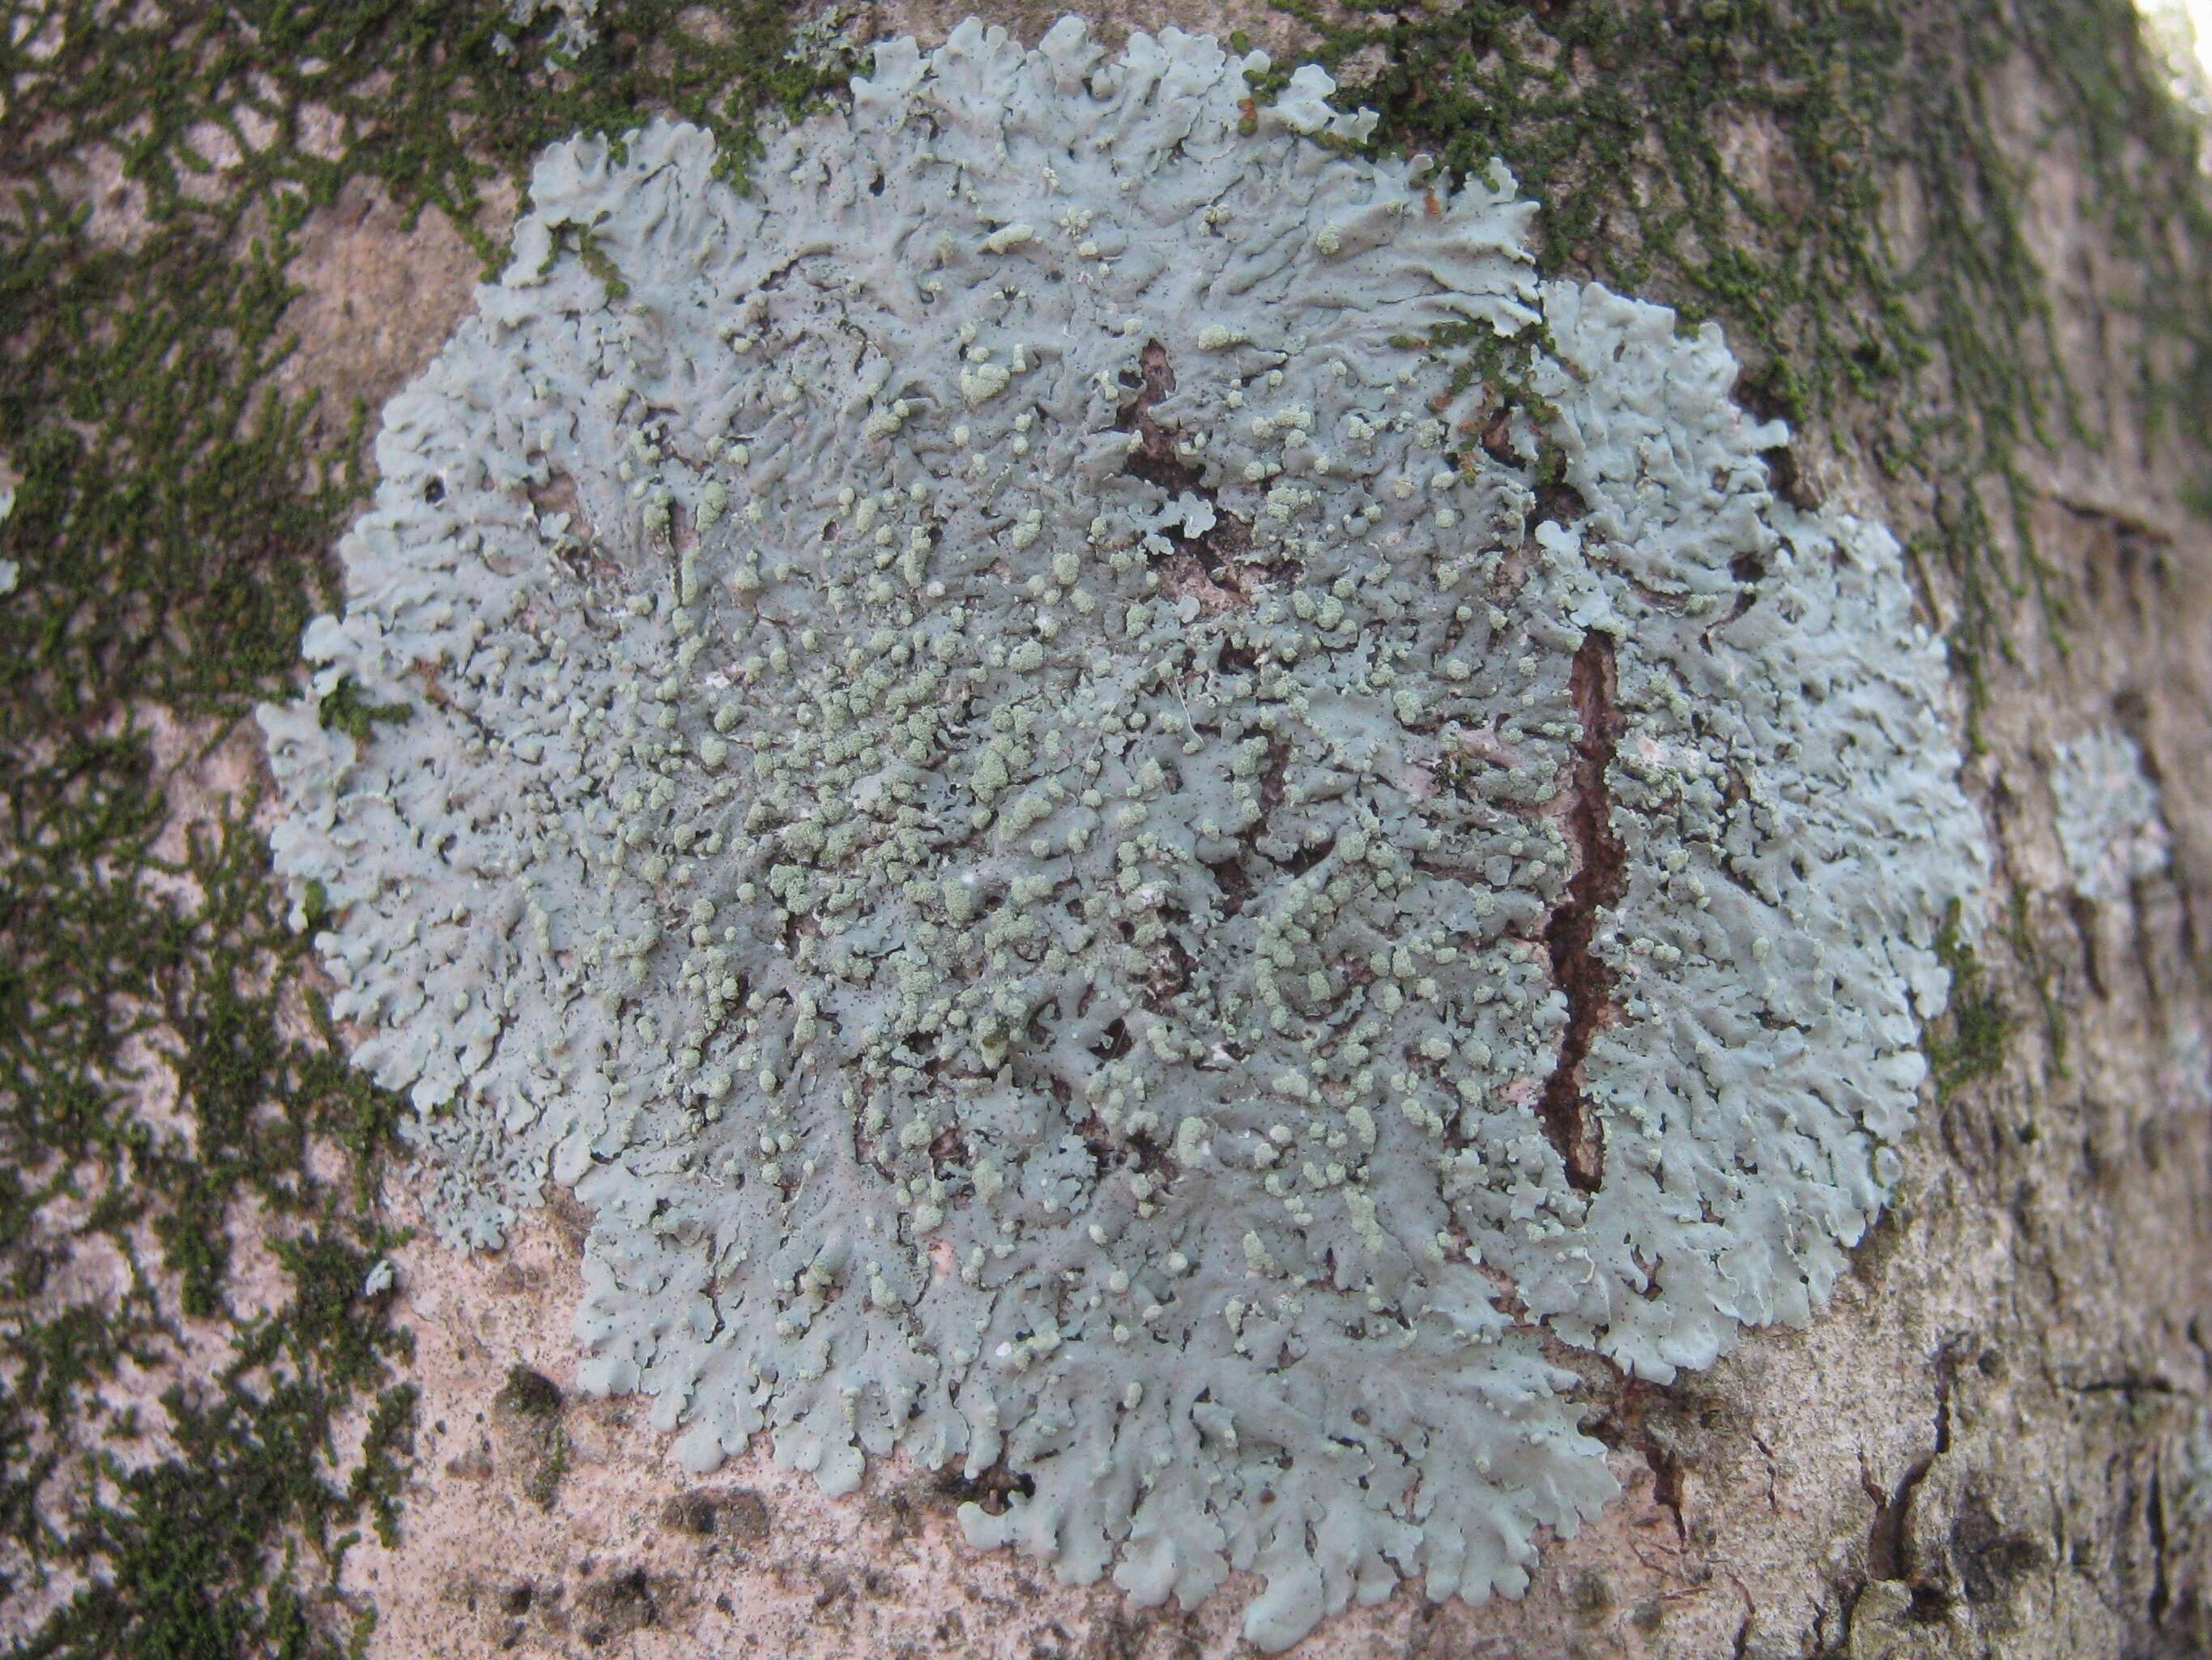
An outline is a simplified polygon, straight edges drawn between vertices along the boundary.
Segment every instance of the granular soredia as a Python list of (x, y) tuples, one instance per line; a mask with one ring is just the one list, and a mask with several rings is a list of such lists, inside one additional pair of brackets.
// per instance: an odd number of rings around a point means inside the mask
[(963, 1509), (966, 1530), (1150, 1602), (1202, 1600), (1236, 1567), (1265, 1576), (1245, 1630), (1271, 1649), (1409, 1575), (1440, 1598), (1524, 1589), (1541, 1528), (1570, 1533), (1618, 1491), (1601, 1444), (1577, 1427), (1607, 1366), (1656, 1381), (1714, 1360), (1747, 1325), (1806, 1322), (1893, 1184), (1946, 979), (1932, 946), (1946, 908), (1984, 881), (1979, 823), (1958, 788), (1939, 646), (1915, 623), (1895, 542), (1878, 526), (1778, 501), (1719, 333), (1597, 287), (1539, 280), (1525, 248), (1532, 211), (1502, 171), (1449, 188), (1423, 161), (1361, 158), (1373, 117), (1333, 112), (1318, 69), (1254, 109), (1240, 60), (1173, 30), (1111, 56), (1071, 19), (1032, 50), (969, 23), (936, 52), (885, 44), (849, 104), (772, 137), (746, 197), (718, 179), (710, 139), (681, 125), (556, 145), (539, 163), (512, 263), (429, 369), (384, 412), (376, 502), (344, 541), (345, 612), (310, 629), (311, 695), (262, 714), (287, 812), (274, 844), (328, 964), (359, 1065), (411, 1098), (431, 1215), (453, 1241), (485, 1247), (557, 1183), (592, 1212), (579, 1329), (586, 1387), (646, 1392), (696, 1471), (769, 1432), (776, 1456), (845, 1492), (871, 1452), (1012, 1477), (1005, 1510)]

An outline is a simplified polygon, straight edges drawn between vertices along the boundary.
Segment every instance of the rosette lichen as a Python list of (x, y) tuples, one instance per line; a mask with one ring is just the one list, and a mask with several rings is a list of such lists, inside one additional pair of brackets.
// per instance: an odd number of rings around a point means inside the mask
[(1414, 160), (1363, 159), (1370, 119), (1335, 113), (1316, 69), (1258, 107), (1239, 59), (1174, 31), (1111, 57), (1072, 20), (1030, 50), (970, 23), (936, 52), (887, 44), (843, 107), (769, 140), (749, 197), (719, 181), (708, 138), (675, 125), (557, 146), (539, 165), (512, 263), (430, 369), (385, 411), (376, 503), (343, 544), (347, 608), (309, 631), (312, 696), (263, 715), (288, 811), (275, 845), (319, 933), (361, 1066), (412, 1097), (433, 1216), (454, 1240), (496, 1245), (516, 1209), (567, 1183), (592, 1213), (580, 1327), (586, 1388), (646, 1392), (697, 1470), (768, 1431), (778, 1456), (845, 1491), (871, 1452), (1007, 1475), (1005, 1509), (965, 1508), (967, 1529), (1152, 1602), (1203, 1599), (1236, 1567), (1266, 1576), (1245, 1628), (1270, 1647), (1408, 1576), (1468, 1599), (1526, 1586), (1539, 1529), (1571, 1532), (1616, 1492), (1573, 1360), (1657, 1380), (1713, 1360), (1747, 1325), (1805, 1322), (1892, 1184), (1946, 980), (1932, 946), (1947, 908), (1980, 880), (1980, 837), (1939, 708), (1943, 672), (1883, 530), (1777, 500), (1719, 335), (1597, 287), (1538, 280), (1510, 178), (1444, 184)]

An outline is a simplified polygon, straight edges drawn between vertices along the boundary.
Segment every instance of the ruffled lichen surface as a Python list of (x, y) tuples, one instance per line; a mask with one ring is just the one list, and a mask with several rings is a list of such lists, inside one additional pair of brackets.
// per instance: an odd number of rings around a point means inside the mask
[(1570, 1532), (1617, 1490), (1579, 1415), (1575, 1350), (1655, 1380), (1712, 1361), (1746, 1325), (1805, 1322), (1892, 1184), (1947, 978), (1934, 946), (1948, 906), (1982, 881), (1981, 838), (1940, 708), (1943, 672), (1885, 531), (1776, 500), (1721, 337), (1598, 287), (1537, 281), (1509, 178), (1442, 189), (1422, 162), (1352, 158), (1368, 119), (1334, 113), (1317, 70), (1255, 108), (1241, 61), (1173, 31), (1112, 58), (1070, 21), (1031, 52), (971, 24), (934, 54), (886, 45), (851, 105), (769, 140), (748, 198), (718, 181), (707, 135), (665, 124), (548, 153), (508, 268), (428, 373), (385, 411), (377, 503), (343, 543), (347, 610), (310, 630), (311, 697), (262, 714), (290, 815), (276, 840), (378, 1082), (410, 1091), (441, 1228), (483, 1246), (558, 1182), (593, 1210), (579, 1328), (591, 1386), (647, 1391), (697, 1469), (769, 1429), (780, 1456), (848, 1489), (867, 1451), (1006, 1473), (1012, 1499), (966, 1525), (1150, 1602), (1205, 1597), (1233, 1566), (1267, 1576), (1246, 1630), (1270, 1647), (1409, 1575), (1437, 1596), (1521, 1590), (1542, 1527)]

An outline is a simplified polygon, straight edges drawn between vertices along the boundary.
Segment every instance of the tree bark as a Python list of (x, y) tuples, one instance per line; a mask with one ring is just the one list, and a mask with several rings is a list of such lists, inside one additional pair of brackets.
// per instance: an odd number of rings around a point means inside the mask
[[(1933, 1075), (1899, 1196), (1809, 1330), (1751, 1332), (1720, 1365), (1666, 1387), (1598, 1378), (1589, 1420), (1626, 1491), (1580, 1537), (1547, 1543), (1534, 1586), (1518, 1603), (1429, 1604), (1414, 1588), (1325, 1625), (1300, 1653), (1420, 1657), (2158, 1657), (2212, 1648), (2212, 196), (2191, 128), (2127, 9), (2096, 0), (1771, 8), (1734, 1), (1597, 13), (1578, 1), (1374, 17), (1115, 0), (1115, 27), (1247, 29), (1283, 60), (1328, 52), (1349, 92), (1388, 100), (1383, 137), (1456, 156), (1496, 149), (1546, 208), (1547, 265), (1717, 316), (1747, 365), (1743, 399), (1796, 424), (1784, 485), (1883, 520), (1911, 544), (1919, 604), (1951, 642), (1972, 751), (1966, 776), (1996, 856), (1996, 897), (1953, 941), (1954, 1009), (1929, 1037)], [(635, 1402), (568, 1399), (580, 1227), (558, 1206), (492, 1258), (452, 1259), (426, 1240), (388, 1245), (398, 1286), (382, 1317), (416, 1334), (391, 1375), (419, 1390), (392, 1542), (362, 1541), (308, 1601), (322, 1629), (377, 1609), (370, 1653), (1230, 1655), (1244, 1588), (1192, 1613), (1147, 1614), (959, 1544), (948, 1485), (893, 1459), (841, 1504), (757, 1462), (687, 1487)], [(309, 210), (288, 245), (295, 355), (261, 383), (288, 401), (322, 392), (314, 444), (335, 457), (351, 399), (374, 409), (421, 368), (467, 307), (478, 264), (464, 235), (503, 238), (515, 198), (490, 185), (409, 221), (390, 181), (359, 177)], [(212, 824), (262, 765), (246, 738), (182, 696), (143, 700), (174, 824)], [(46, 1586), (12, 1547), (4, 1627), (48, 1636), (76, 1580)], [(848, 33), (941, 35), (964, 9), (916, 2), (847, 13)], [(54, 710), (9, 736), (24, 780), (70, 726), (119, 719), (114, 703)], [(54, 1281), (10, 1304), (17, 1335), (104, 1297)], [(232, 1207), (226, 1226), (243, 1262), (294, 1235), (273, 1209)], [(129, 1389), (213, 1375), (178, 1339)], [(1529, 66), (1525, 103), (1470, 90), (1500, 62)], [(374, 1217), (412, 1221), (404, 1169), (386, 1169)], [(981, 7), (1033, 41), (1057, 7)], [(365, 1396), (337, 1420), (349, 1458), (370, 1412)], [(234, 1283), (222, 1305), (243, 1320), (256, 1293)], [(80, 1237), (52, 1196), (50, 1233)]]

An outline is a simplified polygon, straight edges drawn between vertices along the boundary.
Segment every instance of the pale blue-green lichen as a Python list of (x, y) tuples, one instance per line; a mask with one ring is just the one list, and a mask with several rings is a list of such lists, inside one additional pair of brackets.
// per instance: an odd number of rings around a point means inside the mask
[[(1617, 1492), (1566, 1350), (1657, 1380), (1711, 1361), (1748, 1325), (1807, 1321), (1892, 1184), (1946, 980), (1933, 941), (1984, 862), (1940, 704), (1943, 672), (1883, 530), (1778, 502), (1717, 330), (1680, 338), (1669, 312), (1533, 272), (1525, 204), (1501, 172), (1446, 192), (1421, 161), (1366, 161), (1313, 138), (1364, 136), (1309, 70), (1244, 133), (1245, 61), (1174, 31), (1110, 57), (1071, 21), (1031, 51), (970, 24), (936, 53), (887, 44), (850, 105), (770, 141), (749, 198), (716, 183), (708, 138), (679, 125), (559, 146), (540, 164), (512, 265), (426, 375), (386, 410), (378, 502), (343, 544), (348, 608), (309, 632), (310, 696), (263, 714), (288, 806), (278, 860), (335, 918), (319, 939), (362, 1066), (412, 1094), (441, 1227), (483, 1245), (557, 1182), (592, 1209), (579, 1328), (588, 1388), (644, 1390), (699, 1470), (768, 1430), (778, 1456), (845, 1491), (870, 1451), (1012, 1472), (1031, 1491), (966, 1528), (1149, 1602), (1201, 1600), (1236, 1566), (1266, 1576), (1245, 1629), (1269, 1648), (1410, 1575), (1438, 1596), (1522, 1590), (1542, 1528), (1569, 1533)], [(315, 711), (340, 684), (410, 717), (334, 730)], [(1482, 381), (1470, 333), (1508, 346), (1516, 402)]]
[(2075, 892), (2098, 903), (2125, 900), (2136, 882), (2163, 872), (2170, 859), (2170, 841), (2157, 788), (2139, 743), (2124, 731), (2110, 726), (2095, 727), (2072, 741), (2056, 745), (2051, 783), (2057, 811), (2056, 829)]
[[(575, 60), (598, 42), (599, 0), (507, 0), (504, 20), (515, 36), (526, 33), (548, 15), (557, 15), (559, 21), (548, 37), (549, 63), (556, 66)], [(512, 57), (516, 49), (514, 39), (504, 29), (491, 35), (490, 48), (501, 57)]]

